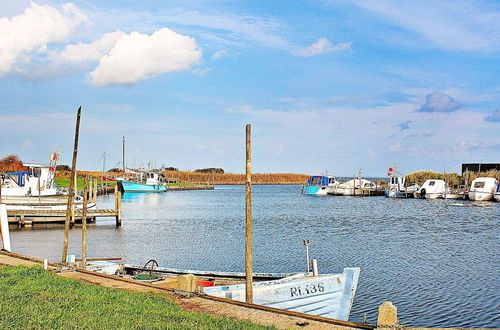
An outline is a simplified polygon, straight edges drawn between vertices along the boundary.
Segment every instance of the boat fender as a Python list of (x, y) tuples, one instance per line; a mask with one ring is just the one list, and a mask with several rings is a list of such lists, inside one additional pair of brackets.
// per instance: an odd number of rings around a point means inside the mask
[(421, 188), (420, 194), (421, 198), (425, 198), (426, 193), (426, 189), (424, 187), (422, 190)]

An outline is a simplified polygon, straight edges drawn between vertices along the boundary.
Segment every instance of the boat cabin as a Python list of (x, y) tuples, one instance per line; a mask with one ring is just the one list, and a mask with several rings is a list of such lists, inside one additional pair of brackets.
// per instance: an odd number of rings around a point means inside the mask
[(57, 194), (54, 178), (55, 176), (55, 168), (51, 166), (47, 166), (36, 164), (22, 164), (29, 170), (25, 171), (11, 172), (3, 174), (2, 187), (2, 196), (52, 196)]
[(335, 177), (331, 176), (325, 176), (327, 175), (323, 176), (313, 176), (309, 177), (308, 181), (307, 181), (306, 185), (311, 185), (324, 186), (333, 185), (336, 181)]

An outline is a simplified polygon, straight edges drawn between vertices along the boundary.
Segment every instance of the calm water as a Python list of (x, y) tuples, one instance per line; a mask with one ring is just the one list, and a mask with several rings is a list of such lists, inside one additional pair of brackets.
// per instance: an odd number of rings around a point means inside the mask
[[(498, 294), (500, 290), (499, 235), (500, 203), (489, 203), (487, 207), (446, 207), (445, 201), (387, 199), (383, 197), (317, 197), (300, 195), (300, 186), (253, 186), (254, 237), (254, 270), (258, 272), (288, 272), (305, 271), (305, 253), (302, 239), (311, 239), (311, 257), (319, 259), (320, 273), (341, 272), (343, 267), (361, 266), (360, 280), (350, 320), (359, 322), (366, 312), (370, 323), (375, 323), (378, 306), (387, 299), (397, 305), (401, 321), (408, 326), (459, 327), (500, 327)], [(124, 257), (126, 262), (141, 264), (155, 258), (161, 266), (181, 268), (228, 271), (244, 271), (244, 186), (217, 186), (214, 191), (169, 192), (165, 194), (126, 194), (123, 200), (124, 226), (115, 229), (114, 219), (99, 219), (88, 231), (88, 256)], [(13, 251), (59, 261), (62, 248), (63, 232), (61, 225), (18, 230), (12, 227)], [(71, 230), (70, 253), (80, 254), (80, 225)], [(113, 195), (98, 197), (98, 208), (113, 208), (114, 199)]]

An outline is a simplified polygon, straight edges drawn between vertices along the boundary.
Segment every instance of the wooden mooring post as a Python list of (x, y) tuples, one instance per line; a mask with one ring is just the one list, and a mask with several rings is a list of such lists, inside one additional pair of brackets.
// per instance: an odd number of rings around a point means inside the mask
[(116, 183), (115, 188), (115, 208), (117, 212), (116, 219), (116, 225), (117, 227), (121, 226), (122, 222), (122, 218), (121, 201), (121, 196), (122, 194), (120, 189), (118, 189), (118, 185)]
[(403, 328), (399, 323), (397, 312), (397, 307), (393, 305), (391, 301), (386, 301), (381, 305), (379, 307), (377, 323), (377, 329), (398, 329)]
[(81, 112), (81, 105), (77, 112), (77, 117), (75, 131), (75, 136), (73, 152), (72, 169), (70, 184), (70, 187), (68, 195), (68, 200), (66, 212), (66, 217), (64, 233), (64, 237), (62, 257), (62, 263), (66, 263), (68, 248), (69, 236), (70, 220), (71, 214), (74, 220), (74, 212), (72, 215), (73, 207), (74, 196), (76, 188), (76, 166), (78, 150), (78, 142), (80, 122)]
[(82, 250), (81, 254), (82, 258), (82, 268), (84, 268), (85, 270), (86, 262), (86, 257), (87, 245), (86, 247), (87, 239), (87, 210), (88, 194), (87, 183), (87, 179), (85, 176), (84, 180), (83, 193), (82, 226), (82, 246), (81, 244)]
[(253, 299), (252, 256), (252, 207), (251, 190), (252, 186), (251, 169), (251, 125), (247, 123), (246, 128), (246, 246), (245, 252), (246, 274), (246, 303), (253, 303)]

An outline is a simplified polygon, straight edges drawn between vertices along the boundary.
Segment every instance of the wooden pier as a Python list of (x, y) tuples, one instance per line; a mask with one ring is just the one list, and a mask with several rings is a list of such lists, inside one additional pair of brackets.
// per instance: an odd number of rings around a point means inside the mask
[[(66, 219), (67, 210), (27, 209), (12, 209), (7, 211), (9, 224), (17, 224), (20, 226), (30, 226), (36, 223), (64, 223)], [(111, 217), (115, 218), (117, 227), (121, 225), (122, 219), (121, 200), (122, 194), (115, 185), (115, 209), (87, 209), (86, 213), (86, 217), (89, 222), (95, 222), (98, 217)], [(70, 224), (73, 225), (82, 221), (83, 211), (82, 209), (74, 209), (73, 206), (70, 216)], [(90, 194), (91, 200), (94, 201), (97, 194)], [(54, 205), (54, 203), (40, 203), (40, 205)]]

